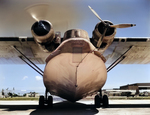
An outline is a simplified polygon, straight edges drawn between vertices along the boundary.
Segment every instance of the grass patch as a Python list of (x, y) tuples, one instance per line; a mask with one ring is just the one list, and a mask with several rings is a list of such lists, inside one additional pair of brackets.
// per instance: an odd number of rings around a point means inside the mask
[(0, 100), (9, 100), (7, 101), (16, 100), (39, 100), (39, 98), (31, 97), (17, 97), (9, 98), (11, 97), (7, 98), (0, 98)]
[[(109, 99), (112, 100), (150, 100), (150, 96), (146, 97), (133, 97), (119, 96), (110, 96)], [(37, 101), (40, 99), (36, 97), (12, 97), (14, 98), (9, 97), (7, 98), (0, 98), (0, 100), (8, 101), (6, 100), (11, 101), (11, 100), (14, 101), (20, 100), (24, 100), (35, 101), (33, 100)], [(91, 99), (95, 99), (93, 98), (85, 98), (91, 100)]]
[(150, 96), (146, 97), (120, 97), (122, 96), (118, 97), (112, 96), (114, 97), (110, 96), (112, 97), (109, 97), (109, 99), (114, 100), (150, 100)]

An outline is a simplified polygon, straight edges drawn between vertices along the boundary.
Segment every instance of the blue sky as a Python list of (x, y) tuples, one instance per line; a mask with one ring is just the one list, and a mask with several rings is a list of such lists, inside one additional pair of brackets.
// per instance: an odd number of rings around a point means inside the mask
[[(137, 24), (137, 26), (132, 28), (121, 29), (117, 29), (117, 32), (116, 37), (149, 37), (150, 35), (150, 1), (148, 0), (83, 0), (83, 2), (79, 4), (79, 10), (83, 5), (83, 10), (86, 10), (84, 11), (89, 13), (85, 14), (85, 16), (86, 20), (82, 20), (82, 24), (76, 27), (86, 30), (89, 34), (90, 38), (92, 36), (92, 32), (94, 28), (94, 27), (99, 21), (86, 6), (90, 5), (100, 16), (103, 20), (109, 20), (113, 22), (114, 24), (123, 23), (133, 23)], [(44, 92), (45, 90), (42, 77), (38, 73), (33, 70), (27, 65), (10, 65), (6, 64), (8, 65), (0, 65), (0, 91), (2, 88), (7, 89), (5, 88), (13, 89), (13, 87), (17, 90), (33, 90), (37, 92)], [(128, 84), (146, 82), (150, 82), (150, 64), (142, 65), (135, 64), (131, 65), (121, 65), (119, 64), (113, 69), (108, 73), (108, 78), (104, 88), (118, 88), (119, 86)], [(43, 70), (45, 65), (37, 65)]]
[[(13, 88), (13, 87), (17, 90), (29, 90), (33, 91), (40, 92), (40, 93), (45, 91), (45, 88), (44, 88), (42, 76), (40, 75), (29, 67), (30, 66), (24, 65), (1, 65), (0, 68), (0, 89), (4, 88), (4, 89), (8, 88), (12, 90)], [(119, 87), (119, 86), (129, 84), (135, 83), (139, 83), (146, 82), (144, 83), (150, 82), (150, 64), (144, 65), (134, 65), (136, 64), (128, 65), (124, 65), (120, 64), (118, 65), (108, 73), (108, 78), (104, 87), (104, 89), (120, 88)], [(45, 65), (38, 65), (40, 68), (44, 70)]]
[[(11, 91), (13, 88), (13, 87), (17, 90), (28, 90), (40, 92), (44, 92), (45, 91), (43, 83), (43, 79), (41, 75), (40, 75), (27, 65), (23, 64), (25, 65), (21, 65), (17, 64), (19, 65), (1, 65), (0, 68), (0, 91), (3, 87), (4, 89), (9, 88)], [(45, 65), (37, 65), (43, 70), (44, 70)]]

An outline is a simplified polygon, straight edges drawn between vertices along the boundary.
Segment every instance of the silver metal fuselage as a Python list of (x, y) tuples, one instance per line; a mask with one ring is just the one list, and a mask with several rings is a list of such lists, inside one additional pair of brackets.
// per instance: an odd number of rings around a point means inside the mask
[(94, 93), (98, 91), (102, 88), (105, 83), (107, 77), (107, 73), (105, 65), (103, 60), (101, 56), (102, 56), (91, 43), (87, 39), (83, 38), (71, 38), (62, 42), (60, 46), (53, 52), (49, 56), (46, 61), (47, 63), (45, 67), (44, 74), (44, 78), (43, 76), (45, 86), (52, 95), (56, 95), (68, 100), (72, 102), (74, 102)]

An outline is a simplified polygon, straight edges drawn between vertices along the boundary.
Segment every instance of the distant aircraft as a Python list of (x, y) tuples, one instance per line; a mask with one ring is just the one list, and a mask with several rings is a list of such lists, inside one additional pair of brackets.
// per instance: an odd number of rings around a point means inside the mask
[[(105, 83), (107, 78), (107, 72), (109, 71), (119, 63), (150, 63), (149, 54), (146, 49), (150, 44), (148, 37), (143, 39), (121, 38), (114, 38), (116, 33), (116, 28), (123, 28), (135, 26), (135, 24), (123, 24), (113, 25), (113, 23), (109, 21), (103, 21), (93, 9), (89, 6), (90, 10), (95, 14), (100, 21), (95, 27), (92, 38), (89, 38), (88, 34), (86, 31), (79, 29), (73, 29), (66, 31), (63, 38), (61, 38), (60, 32), (54, 33), (53, 26), (49, 21), (45, 20), (41, 20), (35, 15), (31, 13), (32, 17), (37, 20), (31, 27), (31, 31), (34, 38), (18, 37), (0, 37), (0, 43), (3, 44), (3, 48), (1, 49), (0, 62), (3, 63), (22, 63), (23, 60), (26, 63), (36, 71), (43, 76), (44, 84), (46, 88), (45, 96), (40, 96), (39, 102), (39, 106), (44, 106), (46, 102), (51, 108), (53, 104), (52, 94), (53, 95), (59, 96), (72, 102), (75, 102), (89, 95), (96, 94), (95, 99), (95, 106), (98, 107), (102, 106), (104, 107), (108, 107), (109, 103), (107, 95), (103, 95), (101, 90)], [(42, 64), (46, 62), (44, 72), (39, 68), (35, 65), (40, 63)], [(105, 67), (105, 63), (111, 63), (108, 68)], [(52, 95), (48, 96), (48, 91)], [(44, 61), (46, 57), (46, 61)]]

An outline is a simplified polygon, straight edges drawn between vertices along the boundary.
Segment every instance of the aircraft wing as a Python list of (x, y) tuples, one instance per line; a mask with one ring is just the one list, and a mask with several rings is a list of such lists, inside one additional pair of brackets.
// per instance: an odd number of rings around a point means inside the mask
[(113, 42), (109, 48), (103, 53), (105, 54), (103, 54), (107, 61), (106, 60), (106, 64), (111, 64), (116, 60), (125, 52), (132, 46), (132, 47), (125, 55), (125, 57), (123, 61), (121, 61), (121, 64), (149, 64), (150, 62), (150, 38), (115, 38)]
[[(33, 62), (36, 64), (45, 64), (45, 60), (48, 56), (51, 53), (46, 53), (41, 50), (38, 46), (33, 37), (22, 38), (16, 37), (1, 37), (0, 40), (0, 64), (24, 64), (20, 57), (23, 57), (22, 54), (17, 51), (14, 47), (15, 46), (20, 51), (28, 58)], [(132, 46), (132, 47), (125, 55), (125, 59), (120, 63), (123, 64), (149, 64), (150, 62), (150, 38), (115, 38), (113, 42), (109, 47), (103, 54), (107, 61), (106, 60), (106, 64), (111, 64), (116, 60), (125, 52)]]
[[(35, 42), (33, 37), (27, 38), (11, 37), (1, 37), (0, 40), (0, 64), (24, 64), (24, 63), (21, 59), (20, 57), (23, 57), (21, 53), (23, 53), (23, 54), (33, 62), (36, 64), (45, 64), (45, 60), (49, 54), (50, 53), (46, 53), (41, 50)], [(16, 46), (16, 48), (20, 51), (22, 52), (20, 53), (13, 47)]]

